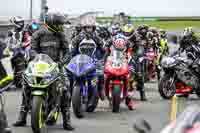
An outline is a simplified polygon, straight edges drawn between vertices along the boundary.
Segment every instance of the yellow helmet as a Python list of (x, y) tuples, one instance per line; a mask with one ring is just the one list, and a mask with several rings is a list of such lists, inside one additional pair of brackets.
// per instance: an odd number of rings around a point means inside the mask
[(127, 25), (123, 26), (122, 30), (125, 36), (130, 36), (135, 30), (134, 31), (134, 26), (131, 24), (125, 24)]

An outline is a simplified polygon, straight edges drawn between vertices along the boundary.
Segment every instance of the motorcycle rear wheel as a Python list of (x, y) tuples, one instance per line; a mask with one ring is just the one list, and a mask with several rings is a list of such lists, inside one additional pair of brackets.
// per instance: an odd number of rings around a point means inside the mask
[(120, 108), (121, 97), (120, 99), (121, 90), (119, 85), (114, 85), (112, 89), (112, 112), (117, 113), (119, 112)]

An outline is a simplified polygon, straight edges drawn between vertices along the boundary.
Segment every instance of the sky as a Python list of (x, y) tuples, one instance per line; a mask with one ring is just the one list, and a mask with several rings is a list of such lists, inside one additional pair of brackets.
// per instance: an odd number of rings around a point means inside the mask
[[(200, 4), (200, 0), (48, 0), (48, 5), (51, 10), (49, 11), (59, 11), (63, 13), (74, 14), (80, 14), (89, 11), (104, 11), (105, 16), (110, 16), (114, 13), (118, 13), (118, 12), (122, 11), (130, 15), (143, 16), (200, 16), (200, 10), (199, 6)], [(28, 19), (29, 15), (30, 0), (1, 0), (0, 9), (0, 16), (17, 16), (15, 15), (22, 16)], [(33, 13), (34, 17), (35, 17), (39, 16), (40, 10), (40, 0), (33, 0)]]

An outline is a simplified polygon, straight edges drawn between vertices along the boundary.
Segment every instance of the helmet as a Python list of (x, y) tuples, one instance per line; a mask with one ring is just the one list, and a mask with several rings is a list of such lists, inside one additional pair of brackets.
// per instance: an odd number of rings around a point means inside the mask
[(124, 35), (128, 37), (132, 35), (134, 31), (134, 26), (131, 24), (126, 24), (122, 29), (122, 30), (124, 34)]
[(115, 36), (114, 40), (114, 44), (113, 45), (116, 50), (118, 50), (123, 51), (126, 47), (126, 39), (124, 35), (120, 34), (119, 34)]
[(148, 25), (140, 25), (137, 30), (139, 34), (143, 35), (144, 37), (148, 31), (148, 27), (149, 29)]
[(14, 25), (16, 29), (17, 30), (21, 31), (24, 27), (24, 19), (22, 17), (18, 16), (16, 17), (14, 17), (10, 19), (10, 21), (13, 25), (14, 23)]
[(154, 35), (153, 32), (149, 32), (151, 31), (147, 32), (147, 38), (150, 40), (152, 40)]
[(85, 32), (90, 34), (94, 32), (96, 29), (96, 18), (95, 17), (91, 15), (92, 16), (85, 16), (82, 18), (81, 19), (81, 26)]
[(120, 24), (116, 23), (117, 24), (113, 25), (112, 24), (111, 31), (112, 36), (114, 36), (121, 32)]
[(166, 38), (167, 37), (167, 33), (164, 29), (160, 29), (160, 34), (161, 38)]
[(47, 13), (46, 22), (45, 20), (48, 30), (49, 30), (53, 32), (56, 32), (63, 31), (63, 26), (65, 22), (65, 18), (62, 14), (58, 13), (49, 13), (48, 15)]
[(153, 34), (157, 34), (158, 32), (157, 28), (155, 27), (149, 27), (148, 31), (152, 32)]
[(195, 34), (194, 33), (192, 29), (192, 27), (188, 27), (184, 29), (183, 36), (184, 37), (189, 38), (187, 37), (191, 37)]
[(32, 34), (39, 29), (39, 24), (38, 24), (35, 22), (32, 23), (32, 24), (28, 26), (28, 30), (30, 34)]

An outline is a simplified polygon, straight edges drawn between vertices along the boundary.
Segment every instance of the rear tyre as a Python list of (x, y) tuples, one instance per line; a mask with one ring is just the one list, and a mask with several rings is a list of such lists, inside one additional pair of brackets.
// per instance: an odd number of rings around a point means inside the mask
[(121, 97), (120, 99), (121, 90), (119, 85), (114, 85), (112, 89), (112, 112), (117, 113), (119, 112), (120, 108)]

